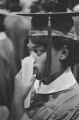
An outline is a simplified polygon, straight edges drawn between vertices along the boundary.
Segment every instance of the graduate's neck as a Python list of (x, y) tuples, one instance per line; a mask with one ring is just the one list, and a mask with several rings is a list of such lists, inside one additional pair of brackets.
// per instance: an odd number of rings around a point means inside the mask
[(47, 85), (54, 81), (55, 80), (62, 74), (63, 74), (63, 72), (68, 68), (64, 66), (65, 67), (62, 67), (56, 71), (55, 72), (51, 72), (50, 78), (49, 79), (47, 78), (46, 77), (43, 81), (43, 83)]

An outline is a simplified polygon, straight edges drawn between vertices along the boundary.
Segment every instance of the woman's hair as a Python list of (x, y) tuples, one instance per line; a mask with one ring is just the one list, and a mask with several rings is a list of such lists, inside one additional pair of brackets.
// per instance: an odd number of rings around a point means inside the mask
[[(72, 39), (60, 36), (53, 36), (52, 39), (52, 44), (54, 48), (58, 51), (60, 50), (66, 45), (69, 52), (67, 58), (61, 61), (61, 63), (67, 65), (65, 66), (70, 66), (76, 64), (79, 60), (79, 56), (78, 58), (79, 52), (79, 43), (77, 40), (76, 43), (74, 39), (73, 41)], [(43, 46), (44, 46), (45, 50), (47, 51), (48, 46), (47, 48), (48, 44), (48, 37), (46, 36), (33, 36), (35, 37), (31, 37), (32, 42), (36, 45)], [(29, 55), (27, 47), (27, 42), (28, 44), (29, 37), (26, 37), (28, 38), (24, 41), (23, 52), (23, 58)]]
[(22, 52), (22, 59), (28, 56), (29, 54), (27, 47), (28, 41), (29, 41), (29, 37), (27, 37), (24, 41)]
[(79, 63), (79, 42), (71, 39), (69, 38), (58, 36), (54, 36), (52, 42), (54, 47), (58, 52), (60, 50), (66, 45), (69, 52), (67, 58), (61, 61), (61, 63), (65, 64), (66, 66), (70, 66), (76, 64), (78, 61)]
[[(34, 42), (32, 43), (38, 46), (44, 46), (45, 49), (47, 49), (47, 36), (34, 36), (36, 37), (31, 37), (31, 41)], [(23, 49), (22, 56), (23, 54), (22, 58), (23, 58), (29, 55), (29, 52), (27, 48), (27, 45), (29, 41), (29, 35), (25, 40), (23, 45)]]

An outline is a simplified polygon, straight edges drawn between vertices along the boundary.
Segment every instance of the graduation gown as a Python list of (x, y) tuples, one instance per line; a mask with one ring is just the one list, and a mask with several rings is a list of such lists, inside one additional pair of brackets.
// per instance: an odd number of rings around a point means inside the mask
[(34, 98), (34, 102), (32, 102), (30, 108), (29, 108), (26, 110), (30, 119), (35, 120), (79, 120), (79, 86), (77, 83), (71, 87), (70, 88), (59, 92), (45, 95), (43, 94), (44, 95), (40, 94), (36, 94)]

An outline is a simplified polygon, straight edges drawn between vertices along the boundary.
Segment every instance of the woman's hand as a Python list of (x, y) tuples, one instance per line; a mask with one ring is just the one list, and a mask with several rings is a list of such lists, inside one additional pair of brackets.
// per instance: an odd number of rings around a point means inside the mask
[(35, 81), (36, 75), (33, 75), (30, 81), (26, 80), (26, 82), (22, 80), (22, 72), (20, 71), (15, 77), (15, 83), (14, 94), (14, 98), (20, 101), (22, 101), (26, 98), (24, 97), (28, 97), (27, 96)]

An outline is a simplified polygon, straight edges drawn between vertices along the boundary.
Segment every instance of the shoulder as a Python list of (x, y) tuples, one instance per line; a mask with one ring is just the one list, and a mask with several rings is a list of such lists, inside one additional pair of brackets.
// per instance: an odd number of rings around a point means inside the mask
[[(35, 108), (34, 109), (35, 105), (31, 111), (29, 111), (30, 113), (29, 112), (30, 118), (32, 115), (32, 120), (52, 120), (56, 118), (58, 119), (56, 120), (64, 120), (66, 116), (67, 117), (73, 115), (74, 113), (78, 113), (79, 109), (78, 110), (79, 102), (79, 88), (77, 84), (74, 85), (74, 86), (69, 89), (65, 91), (60, 92), (59, 95), (56, 96), (55, 94), (56, 99), (55, 97), (54, 100), (52, 95), (50, 96), (50, 100), (46, 101), (48, 102), (43, 102), (45, 103), (41, 106), (39, 106)], [(62, 118), (64, 119), (61, 119)]]
[(48, 120), (54, 120), (52, 119), (57, 120), (73, 120), (71, 119), (75, 120), (79, 120), (79, 106), (75, 107), (74, 109), (70, 109), (66, 111), (61, 112), (57, 113), (59, 112), (55, 113), (57, 112), (50, 114), (52, 115), (50, 115)]
[(65, 110), (64, 108), (64, 112), (62, 108), (62, 110), (56, 110), (56, 111), (48, 107), (44, 106), (38, 110), (37, 109), (35, 113), (32, 117), (31, 116), (32, 120), (72, 120), (73, 117), (73, 120), (78, 120), (79, 118), (79, 106), (76, 107), (72, 109), (73, 108), (67, 109)]

